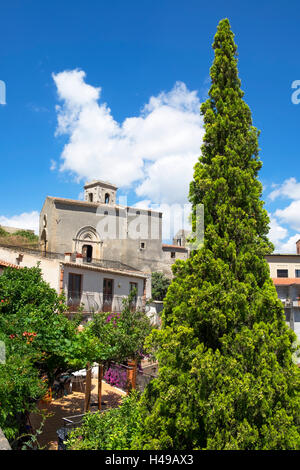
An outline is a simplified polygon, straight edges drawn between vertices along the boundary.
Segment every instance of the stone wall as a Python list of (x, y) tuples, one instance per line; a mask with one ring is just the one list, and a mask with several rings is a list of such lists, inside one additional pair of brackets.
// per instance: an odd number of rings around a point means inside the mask
[[(40, 238), (44, 229), (46, 230), (49, 251), (60, 253), (76, 252), (80, 253), (84, 244), (93, 246), (93, 258), (118, 261), (150, 274), (153, 270), (153, 260), (161, 260), (162, 214), (154, 211), (126, 207), (87, 203), (69, 200), (61, 200), (48, 197), (42, 209), (40, 220)], [(109, 227), (113, 236), (106, 232)], [(46, 218), (47, 225), (45, 229), (43, 225)], [(91, 233), (89, 239), (88, 227)]]
[(2, 431), (0, 427), (0, 451), (3, 450), (11, 450), (11, 449), (10, 445)]

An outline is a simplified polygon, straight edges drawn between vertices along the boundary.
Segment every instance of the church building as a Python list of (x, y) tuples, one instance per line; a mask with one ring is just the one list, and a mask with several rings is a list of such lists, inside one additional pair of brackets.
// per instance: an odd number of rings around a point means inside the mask
[(119, 263), (147, 273), (155, 271), (161, 271), (170, 276), (171, 272), (171, 266), (177, 258), (186, 259), (188, 255), (188, 249), (182, 245), (182, 236), (175, 238), (176, 242), (172, 245), (162, 244), (162, 213), (157, 211), (134, 208), (117, 204), (117, 187), (110, 183), (102, 181), (94, 181), (84, 184), (84, 201), (47, 196), (40, 215), (40, 241), (42, 251), (62, 254), (69, 253), (82, 255), (84, 263), (90, 263), (108, 260), (112, 262)]

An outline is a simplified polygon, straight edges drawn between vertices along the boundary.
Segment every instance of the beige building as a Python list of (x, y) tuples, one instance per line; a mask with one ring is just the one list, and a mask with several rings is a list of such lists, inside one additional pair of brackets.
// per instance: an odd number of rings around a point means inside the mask
[(189, 251), (184, 247), (185, 243), (184, 231), (179, 233), (173, 245), (162, 245), (162, 213), (157, 211), (134, 208), (116, 204), (117, 187), (109, 183), (101, 181), (94, 181), (84, 185), (84, 201), (74, 200), (47, 196), (40, 215), (40, 239), (41, 249), (44, 253), (73, 254), (82, 254), (84, 263), (91, 263), (101, 261), (119, 262), (144, 272), (162, 271), (171, 277), (171, 266), (177, 258), (186, 259)]
[(35, 267), (39, 263), (43, 278), (58, 293), (64, 293), (71, 313), (78, 311), (78, 307), (82, 306), (85, 320), (89, 319), (95, 311), (109, 311), (120, 312), (123, 307), (123, 301), (134, 288), (136, 292), (134, 302), (136, 308), (144, 309), (146, 301), (151, 298), (151, 275), (135, 270), (131, 270), (126, 266), (119, 263), (99, 263), (98, 265), (84, 264), (82, 254), (75, 257), (67, 255), (45, 258), (43, 254), (22, 248), (18, 250), (0, 245), (0, 273), (8, 266), (18, 269), (25, 267)]
[(276, 288), (279, 299), (282, 301), (285, 310), (286, 320), (292, 330), (294, 330), (300, 340), (300, 239), (296, 244), (296, 254), (276, 254), (268, 255), (266, 258), (269, 264), (270, 270), (270, 275)]
[[(82, 245), (82, 253), (54, 253), (47, 250), (42, 252), (22, 248), (18, 249), (14, 247), (0, 246), (0, 275), (7, 266), (18, 268), (35, 266), (39, 263), (45, 281), (59, 293), (64, 292), (71, 311), (76, 311), (79, 305), (83, 305), (86, 318), (94, 311), (112, 310), (117, 311), (122, 308), (122, 301), (134, 287), (137, 291), (136, 305), (144, 308), (146, 300), (151, 299), (151, 273), (141, 271), (118, 260), (89, 259)], [(300, 339), (300, 240), (296, 244), (297, 254), (274, 254), (266, 256), (270, 271), (270, 275), (285, 309), (286, 321)], [(185, 245), (185, 235), (181, 232), (174, 237), (173, 244), (161, 244), (161, 256), (155, 263), (155, 269), (168, 272), (175, 259), (187, 259), (189, 252)]]

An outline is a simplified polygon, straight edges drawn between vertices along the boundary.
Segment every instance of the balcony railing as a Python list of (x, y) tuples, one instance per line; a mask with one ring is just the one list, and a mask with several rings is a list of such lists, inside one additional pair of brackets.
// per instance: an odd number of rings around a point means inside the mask
[(83, 262), (84, 264), (88, 264), (97, 267), (101, 267), (110, 269), (114, 269), (124, 271), (133, 271), (138, 272), (139, 270), (138, 269), (123, 263), (119, 261), (113, 260), (98, 259), (94, 258), (87, 257), (83, 257)]
[(284, 307), (286, 308), (299, 307), (300, 307), (300, 300), (285, 299), (281, 299), (282, 302)]
[[(136, 268), (131, 266), (123, 263), (117, 260), (99, 259), (86, 256), (83, 256), (82, 261), (85, 264), (91, 265), (92, 266), (105, 268), (110, 269), (114, 269), (124, 271), (131, 271), (138, 272), (140, 271)], [(72, 263), (76, 263), (76, 253), (71, 253), (70, 256), (70, 260)]]
[[(74, 291), (69, 291), (67, 297), (67, 304), (69, 308), (70, 312), (75, 312), (82, 308), (83, 313), (87, 313), (108, 312), (112, 311), (118, 313), (123, 310), (125, 296), (112, 295), (100, 293), (98, 294), (90, 292), (79, 293)], [(133, 301), (130, 307), (134, 310), (139, 309), (143, 309), (143, 304), (142, 300), (139, 296), (134, 303)]]

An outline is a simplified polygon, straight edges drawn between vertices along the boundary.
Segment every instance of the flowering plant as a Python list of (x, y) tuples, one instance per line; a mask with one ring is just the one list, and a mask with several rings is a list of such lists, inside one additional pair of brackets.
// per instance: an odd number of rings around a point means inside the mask
[(126, 370), (123, 370), (121, 366), (117, 364), (116, 365), (110, 366), (104, 375), (104, 380), (109, 384), (116, 387), (127, 390), (126, 389), (127, 383), (127, 374)]

